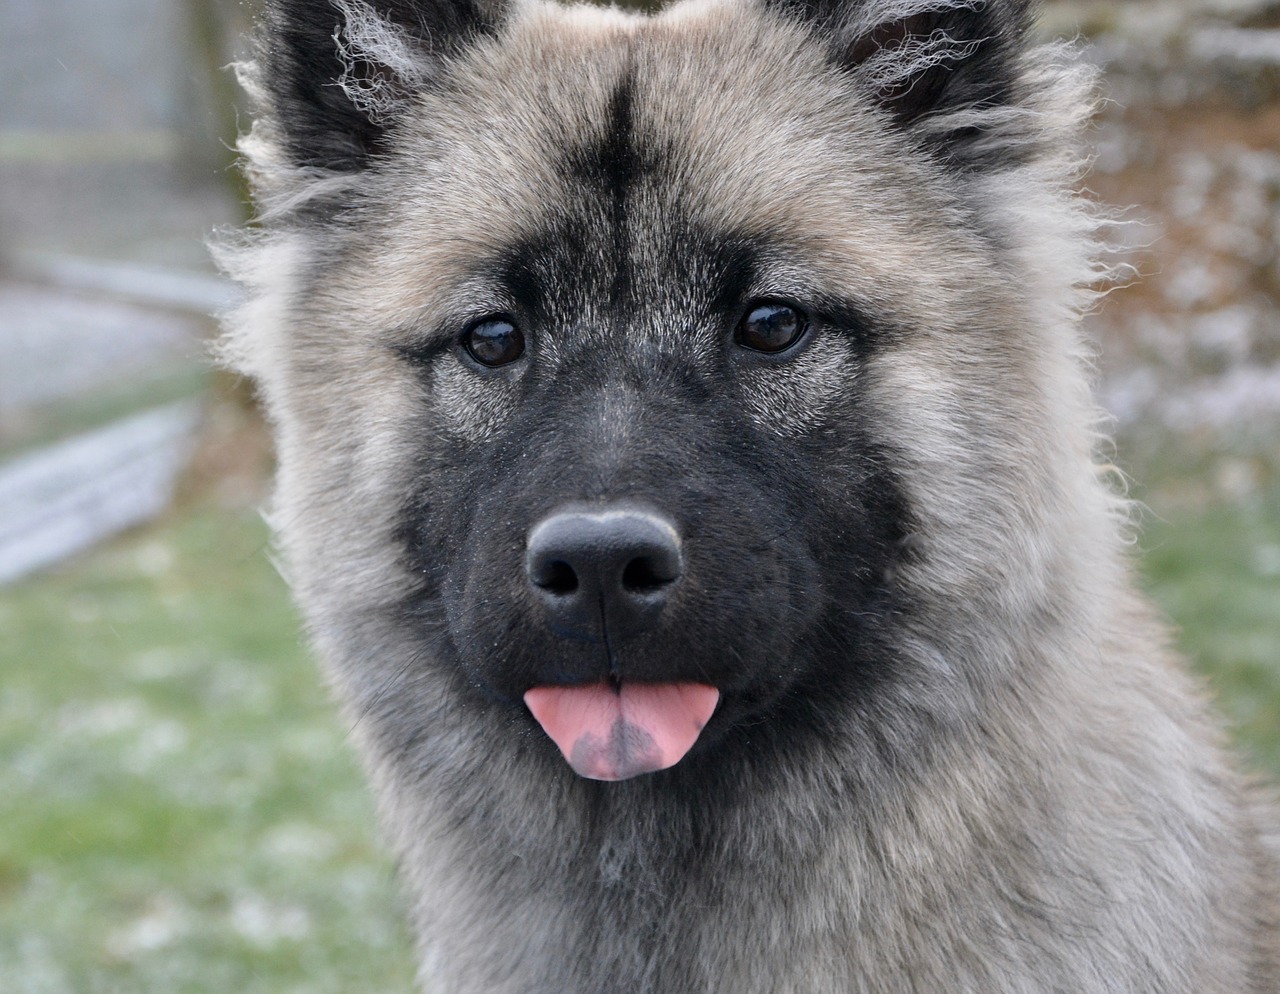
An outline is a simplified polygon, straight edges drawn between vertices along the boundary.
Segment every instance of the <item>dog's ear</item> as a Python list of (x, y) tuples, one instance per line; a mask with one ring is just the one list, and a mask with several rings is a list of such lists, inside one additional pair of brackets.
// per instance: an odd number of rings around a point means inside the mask
[(341, 171), (357, 170), (365, 166), (404, 105), (438, 75), (442, 62), (479, 36), (496, 33), (507, 11), (507, 0), (267, 0), (256, 58), (252, 67), (252, 82), (288, 158), (294, 165)]
[(1020, 104), (1021, 61), (1031, 21), (1031, 0), (764, 0), (776, 10), (809, 24), (829, 48), (832, 59), (868, 89), (902, 129), (917, 133), (924, 142), (960, 165), (979, 166), (1001, 143), (992, 141), (991, 126), (1010, 117), (999, 113)]

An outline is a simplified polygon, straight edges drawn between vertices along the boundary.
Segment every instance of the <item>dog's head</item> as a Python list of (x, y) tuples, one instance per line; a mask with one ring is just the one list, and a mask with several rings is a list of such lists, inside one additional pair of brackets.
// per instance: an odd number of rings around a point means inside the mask
[(690, 0), (653, 17), (587, 7), (451, 0), (274, 0), (249, 81), (262, 112), (245, 144), (264, 229), (231, 263), (258, 292), (229, 338), (228, 354), (260, 382), (281, 443), (277, 519), (295, 589), (357, 710), (390, 715), (387, 734), (409, 739), (404, 713), (431, 714), (441, 699), (529, 728), (519, 748), (548, 751), (531, 712), (582, 774), (612, 779), (751, 739), (755, 749), (825, 734), (826, 704), (863, 709), (884, 686), (957, 680), (948, 652), (926, 645), (905, 659), (903, 630), (923, 615), (961, 640), (996, 611), (1008, 627), (1055, 606), (1052, 577), (1069, 551), (1047, 523), (1087, 495), (1086, 399), (1066, 330), (1088, 269), (1087, 220), (1067, 191), (1082, 75), (1029, 43), (1023, 0), (818, 0), (806, 3)]

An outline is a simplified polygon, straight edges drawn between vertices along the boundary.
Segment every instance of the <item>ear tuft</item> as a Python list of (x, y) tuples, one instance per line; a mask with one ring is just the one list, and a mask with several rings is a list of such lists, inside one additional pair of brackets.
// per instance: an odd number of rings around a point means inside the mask
[(392, 121), (414, 92), (426, 86), (431, 76), (429, 59), (422, 46), (401, 28), (391, 23), (362, 0), (332, 0), (344, 19), (332, 35), (337, 55), (344, 68), (337, 82), (355, 108), (377, 125), (385, 125)]
[(503, 0), (268, 0), (251, 75), (262, 103), (261, 115), (285, 158), (295, 166), (346, 173), (364, 168), (377, 153), (406, 105), (441, 74), (446, 60), (480, 35), (496, 33), (506, 10)]
[[(904, 130), (911, 130), (954, 161), (979, 163), (978, 147), (986, 145), (974, 122), (974, 113), (1016, 106), (1020, 98), (1021, 58), (1025, 50), (1031, 19), (1029, 0), (767, 0), (791, 16), (807, 22), (826, 40), (833, 60), (851, 73)], [(947, 115), (954, 115), (956, 127), (946, 127)]]

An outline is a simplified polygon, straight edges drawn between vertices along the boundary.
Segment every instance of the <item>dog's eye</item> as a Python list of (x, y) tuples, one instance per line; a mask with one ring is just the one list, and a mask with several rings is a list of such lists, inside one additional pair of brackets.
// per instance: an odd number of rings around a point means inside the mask
[(463, 333), (461, 341), (468, 354), (481, 365), (492, 367), (506, 365), (519, 359), (525, 352), (525, 343), (523, 334), (511, 321), (503, 317), (485, 318), (473, 324)]
[(736, 329), (735, 340), (740, 346), (755, 351), (767, 353), (778, 353), (788, 348), (800, 339), (808, 328), (808, 320), (805, 314), (796, 308), (784, 303), (773, 301), (758, 301), (751, 306)]

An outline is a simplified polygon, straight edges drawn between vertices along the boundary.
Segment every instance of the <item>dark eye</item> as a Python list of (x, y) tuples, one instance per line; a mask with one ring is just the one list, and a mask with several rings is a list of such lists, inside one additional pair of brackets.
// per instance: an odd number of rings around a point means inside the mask
[(483, 319), (472, 325), (463, 333), (461, 341), (468, 354), (477, 362), (485, 366), (493, 367), (505, 365), (515, 361), (525, 353), (525, 343), (523, 334), (510, 320), (501, 317)]
[(745, 348), (764, 353), (776, 353), (785, 350), (801, 338), (807, 329), (808, 320), (804, 313), (786, 303), (762, 301), (753, 304), (743, 318), (735, 332), (735, 341)]

